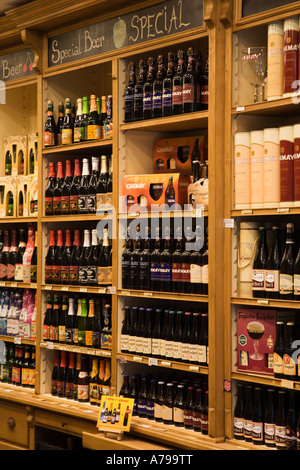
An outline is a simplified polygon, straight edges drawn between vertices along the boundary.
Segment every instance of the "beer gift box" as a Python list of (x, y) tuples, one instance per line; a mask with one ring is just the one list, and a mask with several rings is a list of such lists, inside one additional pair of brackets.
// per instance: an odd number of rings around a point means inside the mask
[(273, 374), (273, 354), (276, 338), (276, 311), (272, 310), (246, 309), (237, 309), (237, 341), (238, 363), (238, 371), (245, 371), (260, 374)]
[(203, 164), (207, 159), (208, 152), (207, 151), (207, 136), (192, 136), (186, 137), (162, 139), (156, 140), (154, 144), (153, 155), (154, 173), (171, 173), (178, 172), (183, 174), (192, 175), (192, 161), (197, 159)]
[(124, 176), (123, 181), (122, 195), (123, 197), (123, 211), (126, 212), (132, 205), (143, 206), (150, 210), (151, 208), (155, 211), (154, 205), (159, 205), (161, 211), (161, 207), (166, 204), (170, 206), (174, 205), (174, 204), (179, 206), (175, 209), (183, 210), (186, 203), (187, 205), (187, 189), (190, 182), (190, 176), (177, 173), (168, 174), (156, 174), (134, 175), (128, 175)]

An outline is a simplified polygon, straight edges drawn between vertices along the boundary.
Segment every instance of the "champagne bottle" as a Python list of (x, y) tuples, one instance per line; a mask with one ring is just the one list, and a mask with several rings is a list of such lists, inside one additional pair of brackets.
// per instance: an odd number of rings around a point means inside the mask
[(71, 164), (70, 160), (66, 160), (66, 171), (64, 180), (62, 185), (61, 192), (61, 214), (65, 215), (70, 213), (70, 189), (72, 182), (72, 177)]
[(61, 137), (62, 135), (62, 145), (69, 145), (73, 143), (73, 128), (72, 115), (72, 111), (71, 100), (68, 98), (66, 98), (65, 103), (65, 115), (63, 120)]
[(66, 317), (65, 334), (65, 340), (66, 344), (70, 344), (70, 345), (74, 344), (74, 329), (75, 317), (74, 302), (74, 298), (70, 297), (69, 296), (68, 303), (68, 312)]
[(77, 214), (79, 210), (78, 207), (78, 192), (81, 180), (81, 171), (79, 159), (75, 159), (74, 170), (74, 174), (70, 188), (70, 214)]
[(66, 235), (64, 248), (62, 254), (61, 261), (60, 274), (60, 278), (61, 284), (68, 285), (69, 285), (70, 279), (70, 262), (72, 250), (71, 237), (71, 231), (68, 229), (66, 229)]
[(89, 182), (88, 188), (87, 209), (89, 213), (95, 214), (96, 213), (97, 205), (97, 185), (99, 166), (99, 162), (98, 157), (92, 157), (92, 169), (91, 176)]
[(256, 255), (253, 263), (252, 278), (252, 289), (253, 297), (257, 298), (261, 298), (266, 297), (265, 282), (266, 268), (266, 264), (268, 257), (267, 245), (266, 240), (266, 231), (264, 227), (260, 227), (259, 230), (260, 234), (259, 243)]
[(88, 97), (83, 97), (82, 100), (82, 134), (81, 141), (86, 141), (88, 140), (88, 136), (87, 129), (89, 117), (89, 103), (88, 105), (89, 100)]
[(84, 230), (84, 238), (83, 245), (79, 261), (78, 281), (80, 285), (87, 285), (88, 283), (88, 260), (90, 252), (91, 247), (90, 244), (90, 231), (88, 230)]
[(63, 231), (58, 229), (57, 234), (57, 241), (55, 251), (53, 264), (51, 269), (51, 273), (52, 283), (55, 284), (60, 284), (61, 282), (61, 262), (63, 251)]
[(57, 169), (56, 185), (53, 191), (53, 215), (60, 215), (61, 213), (61, 203), (62, 189), (64, 181), (63, 166), (62, 162), (58, 162)]
[(90, 176), (89, 166), (89, 162), (87, 158), (83, 158), (82, 173), (80, 184), (78, 188), (78, 210), (79, 214), (87, 214), (88, 212), (88, 192)]
[[(47, 253), (45, 263), (45, 283), (48, 284), (52, 284), (53, 280), (52, 275), (52, 268), (54, 265), (54, 260), (56, 245), (56, 235), (54, 230), (50, 230), (50, 236), (48, 252)], [(24, 251), (22, 249), (20, 255), (22, 258), (25, 251), (26, 245), (25, 246)]]
[(74, 234), (74, 238), (72, 251), (70, 259), (70, 267), (69, 272), (70, 284), (75, 285), (79, 284), (79, 264), (81, 253), (80, 231), (75, 229)]
[(107, 184), (108, 180), (107, 159), (106, 155), (102, 155), (101, 157), (101, 161), (100, 174), (97, 186), (97, 208), (101, 209), (101, 205), (106, 203)]
[(76, 116), (74, 122), (73, 139), (75, 144), (76, 143), (81, 142), (83, 139), (83, 134), (82, 115), (82, 98), (77, 98), (77, 103)]
[(87, 140), (93, 140), (100, 139), (101, 137), (101, 132), (100, 127), (99, 118), (96, 101), (96, 95), (92, 94), (90, 97), (90, 108), (88, 120), (87, 125)]
[(286, 237), (285, 246), (280, 266), (280, 298), (287, 300), (293, 300), (293, 284), (294, 262), (294, 225), (288, 222), (286, 229)]
[(83, 298), (81, 302), (81, 314), (78, 318), (78, 346), (85, 346), (86, 344), (86, 327), (88, 311), (87, 300), (86, 298)]
[(127, 122), (132, 122), (134, 119), (134, 89), (136, 82), (135, 65), (133, 61), (130, 61), (128, 67), (128, 71), (129, 75), (128, 84), (125, 89), (125, 100), (124, 121)]
[(98, 243), (97, 230), (93, 228), (92, 232), (92, 236), (91, 247), (88, 255), (87, 262), (87, 284), (93, 286), (93, 285), (97, 285), (98, 281), (98, 267), (99, 247)]
[(44, 147), (50, 147), (55, 145), (56, 128), (53, 113), (53, 102), (49, 100), (48, 103), (47, 119), (46, 120), (44, 130)]
[(266, 294), (267, 298), (279, 299), (279, 274), (281, 257), (278, 238), (278, 230), (277, 226), (272, 228), (273, 236), (273, 242), (266, 265), (266, 271), (265, 286)]
[(56, 145), (62, 145), (62, 129), (64, 117), (64, 106), (63, 102), (60, 101), (58, 107), (58, 117), (56, 127)]
[(56, 180), (54, 163), (53, 162), (49, 162), (49, 166), (48, 179), (47, 186), (45, 192), (45, 214), (46, 216), (51, 215), (53, 215), (53, 195), (54, 189), (56, 185)]

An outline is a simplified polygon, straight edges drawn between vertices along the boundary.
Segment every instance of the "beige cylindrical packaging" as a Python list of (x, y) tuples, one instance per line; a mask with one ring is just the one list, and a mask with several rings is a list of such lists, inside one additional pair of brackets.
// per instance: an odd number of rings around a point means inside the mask
[(241, 222), (240, 225), (238, 249), (238, 297), (252, 297), (252, 274), (253, 264), (257, 249), (258, 245), (259, 237), (259, 224), (256, 222)]
[(283, 23), (282, 21), (277, 21), (272, 23), (268, 25), (268, 51), (267, 68), (268, 72), (267, 85), (267, 99), (269, 100), (278, 99), (282, 97), (283, 91), (283, 77), (284, 73), (283, 66), (284, 63), (283, 56), (284, 34)]
[(250, 132), (238, 132), (235, 134), (234, 157), (235, 164), (234, 169), (234, 192), (235, 209), (246, 209), (251, 207), (251, 151)]
[(294, 206), (300, 207), (300, 124), (297, 124), (292, 127), (294, 127), (293, 131), (294, 139)]
[(264, 208), (278, 208), (280, 203), (280, 156), (279, 133), (279, 128), (266, 128), (264, 131)]
[(251, 144), (251, 208), (262, 208), (264, 201), (264, 196), (263, 192), (264, 188), (264, 134), (263, 130), (256, 130), (250, 132)]
[(288, 97), (295, 93), (298, 88), (297, 84), (298, 78), (298, 69), (299, 39), (299, 20), (297, 16), (285, 19), (284, 22), (284, 35), (283, 54), (284, 62), (283, 89), (283, 96)]
[(290, 207), (294, 205), (294, 143), (293, 126), (283, 126), (279, 128), (280, 152), (280, 207)]

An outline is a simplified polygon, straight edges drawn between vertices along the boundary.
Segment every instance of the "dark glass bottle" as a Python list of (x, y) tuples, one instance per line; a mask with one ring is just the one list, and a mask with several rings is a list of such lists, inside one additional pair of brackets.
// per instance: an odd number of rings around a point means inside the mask
[(288, 223), (286, 227), (286, 237), (285, 246), (280, 266), (280, 298), (287, 300), (293, 300), (293, 286), (294, 264), (294, 224)]
[(127, 231), (127, 236), (125, 246), (125, 248), (122, 254), (122, 289), (130, 289), (131, 287), (131, 275), (130, 264), (131, 256), (133, 249), (133, 241), (130, 236), (129, 231), (128, 229)]
[(160, 345), (160, 352), (161, 358), (165, 358), (166, 354), (166, 339), (168, 324), (169, 314), (169, 310), (164, 310), (163, 319), (163, 326), (161, 334)]
[(173, 417), (174, 397), (174, 387), (173, 383), (169, 382), (166, 386), (166, 391), (164, 401), (163, 403), (162, 416), (163, 423), (167, 425), (173, 424)]
[(152, 320), (153, 311), (152, 308), (146, 308), (145, 317), (144, 327), (142, 333), (142, 349), (143, 355), (148, 357), (151, 356), (152, 346), (152, 331), (153, 327)]
[(198, 362), (198, 352), (199, 336), (200, 332), (199, 321), (201, 318), (200, 314), (198, 312), (194, 312), (192, 315), (191, 335), (190, 335), (189, 356), (189, 362), (193, 364), (197, 364)]
[(191, 241), (191, 228), (187, 226), (186, 231), (185, 244), (184, 249), (182, 253), (182, 289), (183, 293), (190, 293), (191, 291), (190, 273), (191, 257), (191, 251), (189, 245)]
[(138, 81), (134, 87), (134, 121), (138, 121), (143, 119), (143, 104), (144, 84), (147, 76), (145, 64), (143, 60), (139, 60), (139, 76)]
[(60, 215), (61, 213), (61, 203), (62, 189), (64, 181), (63, 166), (62, 162), (58, 162), (57, 167), (57, 172), (56, 183), (55, 187), (53, 191), (53, 215)]
[(175, 311), (173, 310), (169, 310), (168, 319), (168, 324), (166, 333), (165, 338), (165, 357), (168, 361), (173, 359), (173, 343), (174, 339), (175, 321), (174, 316), (175, 318)]
[(83, 97), (82, 100), (82, 119), (81, 126), (82, 128), (81, 141), (85, 141), (88, 140), (87, 131), (88, 122), (89, 116), (89, 98), (87, 97)]
[(66, 361), (66, 351), (62, 350), (61, 352), (60, 350), (60, 364), (58, 373), (57, 384), (57, 396), (60, 397), (65, 397), (65, 384), (67, 368)]
[(244, 405), (245, 407), (244, 400), (244, 385), (240, 383), (237, 386), (237, 399), (236, 404), (234, 410), (234, 421), (233, 430), (234, 438), (239, 440), (243, 440), (244, 438)]
[(99, 249), (98, 239), (97, 235), (97, 231), (96, 229), (92, 229), (92, 234), (91, 247), (88, 255), (87, 262), (87, 284), (91, 286), (93, 286), (97, 285), (98, 281), (97, 274), (98, 267)]
[(52, 282), (52, 267), (54, 264), (54, 260), (56, 245), (56, 235), (54, 230), (50, 230), (50, 236), (48, 252), (47, 253), (45, 263), (45, 283), (47, 284), (51, 284)]
[(191, 293), (194, 294), (199, 295), (202, 293), (201, 284), (201, 250), (203, 247), (203, 238), (201, 232), (201, 228), (196, 226), (196, 237), (194, 243), (194, 248), (190, 255), (190, 271)]
[(150, 383), (149, 392), (147, 398), (146, 410), (147, 414), (147, 419), (154, 420), (154, 409), (156, 397), (156, 379), (151, 379)]
[(130, 319), (129, 338), (129, 353), (134, 354), (136, 351), (136, 333), (138, 321), (138, 307), (132, 307), (131, 312)]
[(129, 351), (129, 339), (130, 319), (130, 307), (125, 305), (124, 309), (125, 313), (121, 331), (121, 352), (128, 353)]
[(125, 91), (125, 114), (124, 121), (127, 122), (132, 122), (134, 119), (134, 88), (136, 84), (136, 80), (135, 65), (133, 61), (130, 61), (128, 67), (129, 76), (127, 88), (126, 86)]
[(85, 332), (85, 346), (90, 347), (95, 347), (95, 345), (93, 342), (93, 333), (95, 325), (95, 306), (94, 299), (89, 299), (89, 303), (88, 314), (86, 319)]
[(254, 399), (252, 419), (252, 440), (253, 444), (258, 445), (262, 445), (264, 442), (264, 427), (263, 422), (264, 420), (263, 415), (262, 392), (261, 387), (255, 387), (254, 392)]
[(272, 245), (266, 265), (265, 283), (266, 293), (267, 298), (278, 299), (279, 297), (279, 274), (280, 268), (281, 256), (278, 237), (278, 230), (277, 226), (272, 228), (273, 236), (273, 241)]
[(189, 361), (189, 348), (191, 332), (191, 312), (185, 312), (184, 317), (184, 323), (182, 335), (182, 361), (188, 363)]
[(194, 397), (194, 388), (192, 387), (188, 387), (187, 396), (184, 405), (184, 425), (185, 429), (193, 429), (193, 417)]
[(196, 389), (194, 404), (193, 409), (193, 430), (196, 432), (201, 432), (201, 413), (203, 405), (202, 402), (202, 398), (203, 390), (199, 388)]
[(183, 292), (182, 281), (182, 260), (183, 244), (183, 240), (180, 234), (178, 232), (177, 235), (176, 247), (172, 255), (172, 291), (175, 292), (179, 293)]
[(264, 421), (264, 442), (267, 447), (275, 447), (275, 412), (276, 408), (275, 397), (275, 390), (270, 388), (267, 391), (267, 404), (265, 412)]
[(266, 297), (265, 284), (265, 276), (266, 264), (268, 256), (267, 246), (266, 239), (266, 231), (264, 227), (260, 227), (259, 230), (260, 235), (259, 239), (259, 243), (255, 258), (253, 263), (252, 278), (252, 291), (253, 297), (257, 298), (261, 298)]
[(74, 143), (77, 143), (82, 141), (82, 134), (83, 130), (82, 123), (82, 98), (77, 98), (76, 115), (74, 120), (73, 131), (73, 139)]
[(58, 342), (64, 344), (66, 339), (66, 322), (68, 310), (68, 301), (67, 296), (64, 295), (62, 301), (61, 310), (59, 319), (58, 336)]
[(73, 177), (72, 176), (71, 164), (70, 160), (66, 160), (66, 171), (64, 179), (61, 190), (61, 214), (65, 215), (70, 213), (70, 189), (72, 182)]
[(158, 308), (155, 311), (155, 318), (152, 336), (151, 347), (151, 356), (155, 358), (160, 358), (160, 345), (162, 330), (162, 309)]
[(73, 285), (77, 285), (79, 281), (79, 263), (81, 252), (80, 231), (75, 229), (74, 234), (74, 238), (71, 256), (70, 261), (70, 269), (69, 273), (70, 277), (70, 284)]
[(66, 319), (65, 340), (66, 344), (74, 344), (74, 331), (75, 315), (74, 298), (70, 297), (69, 296), (68, 303), (68, 312), (66, 318)]
[(72, 350), (69, 353), (69, 361), (67, 370), (66, 374), (65, 387), (65, 397), (68, 399), (73, 399), (73, 385), (75, 373), (75, 354)]
[(100, 139), (101, 135), (100, 124), (99, 119), (99, 115), (97, 107), (96, 99), (96, 95), (92, 94), (90, 96), (90, 107), (88, 119), (87, 124), (87, 140), (95, 140)]
[(245, 400), (244, 417), (244, 438), (247, 442), (251, 442), (252, 440), (252, 431), (253, 425), (252, 427), (253, 407), (253, 386), (251, 385), (247, 385), (246, 388)]
[(71, 238), (71, 231), (68, 229), (66, 229), (66, 235), (64, 248), (62, 253), (60, 274), (61, 284), (68, 285), (69, 285), (70, 277), (70, 261), (72, 249)]
[(50, 341), (56, 343), (58, 342), (59, 326), (59, 321), (61, 312), (61, 308), (60, 299), (58, 295), (54, 295), (54, 299), (51, 322), (50, 327)]
[(112, 250), (107, 228), (103, 228), (103, 240), (102, 245), (99, 251), (98, 266), (98, 285), (105, 284), (111, 284), (111, 276), (112, 254)]
[(140, 265), (141, 243), (141, 239), (140, 234), (137, 234), (137, 237), (134, 244), (134, 248), (132, 252), (131, 251), (130, 264), (130, 288), (132, 289), (139, 290), (140, 288), (140, 274), (139, 269)]
[(184, 427), (184, 385), (182, 384), (178, 384), (177, 387), (176, 395), (174, 400), (173, 417), (174, 425), (177, 427)]
[(158, 388), (156, 396), (156, 398), (154, 406), (154, 418), (156, 422), (162, 422), (162, 411), (165, 394), (165, 382), (163, 381), (159, 381), (158, 384)]
[(165, 75), (165, 67), (164, 60), (163, 56), (159, 55), (157, 61), (158, 65), (158, 69), (156, 77), (153, 83), (153, 118), (158, 118), (162, 116), (162, 110), (163, 104), (162, 106), (163, 88), (163, 82)]
[(61, 268), (62, 256), (64, 247), (63, 242), (63, 231), (58, 229), (57, 234), (57, 241), (55, 251), (54, 260), (51, 271), (52, 271), (51, 278), (52, 276), (52, 283), (55, 284), (60, 284), (61, 282)]
[(143, 353), (143, 333), (145, 322), (145, 308), (141, 307), (140, 307), (138, 311), (138, 320), (136, 332), (136, 344), (135, 342), (136, 347), (135, 352), (140, 355), (144, 354)]
[(90, 252), (91, 247), (90, 242), (90, 231), (88, 230), (84, 230), (84, 235), (83, 246), (82, 248), (80, 257), (79, 262), (78, 281), (80, 285), (87, 285), (88, 283), (88, 278), (87, 274), (88, 270), (88, 260)]
[(163, 85), (162, 108), (162, 116), (171, 116), (173, 112), (172, 99), (173, 83), (173, 79), (175, 71), (175, 57), (173, 53), (169, 51), (168, 56), (168, 62), (166, 76), (163, 81)]
[(178, 59), (177, 66), (177, 70), (173, 78), (172, 95), (172, 114), (176, 115), (177, 114), (183, 114), (183, 97), (182, 93), (183, 89), (183, 76), (185, 72), (184, 54), (183, 50), (179, 50), (177, 55)]
[(209, 54), (207, 50), (206, 56), (205, 63), (200, 79), (200, 106), (201, 110), (206, 110), (208, 109), (209, 97)]
[(159, 229), (157, 229), (156, 232), (155, 245), (150, 257), (151, 263), (151, 290), (154, 291), (159, 291), (161, 286), (160, 266), (161, 244), (161, 240), (159, 234)]
[(61, 137), (62, 141), (62, 145), (71, 145), (73, 142), (73, 126), (72, 113), (72, 109), (71, 102), (69, 98), (66, 98), (65, 103), (65, 113), (62, 126)]
[(148, 226), (145, 231), (145, 237), (142, 250), (140, 254), (139, 263), (140, 288), (140, 290), (144, 291), (148, 291), (151, 287), (150, 278), (151, 274), (150, 270), (151, 264), (151, 245), (150, 230)]
[(56, 145), (62, 145), (62, 129), (64, 117), (64, 106), (63, 102), (59, 102), (58, 107), (58, 117), (56, 127)]
[(50, 339), (50, 328), (52, 317), (52, 312), (53, 308), (52, 297), (51, 295), (47, 295), (46, 304), (46, 311), (43, 324), (43, 340), (45, 341), (49, 341)]
[(84, 355), (82, 355), (81, 360), (81, 366), (80, 371), (78, 377), (78, 393), (77, 398), (78, 402), (88, 402), (89, 400), (89, 379), (88, 366), (87, 357)]
[(204, 435), (208, 435), (209, 426), (208, 407), (209, 392), (206, 390), (204, 393), (203, 406), (202, 404), (201, 413), (201, 433)]
[(88, 186), (87, 207), (88, 212), (92, 214), (96, 214), (97, 204), (97, 188), (99, 169), (99, 161), (98, 157), (92, 157), (92, 169), (90, 178)]
[(196, 76), (195, 67), (194, 50), (190, 47), (187, 52), (188, 60), (187, 69), (183, 76), (182, 83), (183, 107), (183, 112), (188, 113), (192, 112), (196, 110), (197, 102), (197, 91)]
[(165, 204), (167, 208), (171, 208), (175, 206), (176, 197), (175, 190), (173, 183), (173, 177), (171, 176), (170, 175), (169, 180), (165, 193)]
[(274, 377), (277, 378), (282, 379), (283, 377), (283, 367), (284, 345), (284, 322), (282, 321), (277, 321), (276, 324), (276, 340), (273, 353), (274, 373)]
[(289, 403), (287, 411), (286, 422), (286, 450), (297, 450), (296, 432), (297, 424), (296, 412), (295, 399), (295, 394), (294, 390), (289, 390)]
[(171, 242), (169, 230), (165, 230), (165, 238), (163, 242), (163, 249), (160, 254), (160, 291), (165, 292), (172, 292), (172, 257)]
[(147, 378), (143, 376), (141, 386), (138, 395), (138, 416), (141, 418), (146, 418), (147, 416), (147, 410), (146, 406), (147, 406), (148, 386)]
[(60, 351), (56, 350), (55, 352), (55, 356), (54, 365), (52, 370), (51, 379), (51, 395), (56, 396), (57, 396), (57, 382), (59, 373), (60, 357)]
[(296, 363), (293, 358), (295, 351), (294, 340), (295, 342), (295, 326), (294, 322), (287, 322), (286, 327), (286, 333), (284, 350), (283, 361), (283, 378), (287, 380), (293, 381), (297, 380), (297, 367)]
[(88, 194), (90, 175), (89, 166), (89, 162), (87, 158), (83, 158), (82, 165), (82, 174), (80, 184), (78, 188), (78, 210), (79, 214), (87, 214), (88, 212)]
[(177, 362), (181, 362), (182, 360), (182, 336), (183, 332), (182, 330), (183, 322), (183, 318), (184, 312), (181, 310), (177, 310), (175, 316), (176, 316), (175, 325), (174, 335), (173, 352), (173, 360)]
[(44, 132), (44, 147), (50, 147), (55, 145), (56, 128), (53, 113), (53, 103), (52, 101), (48, 101), (48, 105), (47, 118), (45, 123)]
[[(107, 167), (107, 159), (106, 155), (102, 155), (101, 158), (100, 174), (97, 187), (97, 200), (102, 200), (103, 196), (100, 196), (107, 193), (108, 172)], [(97, 205), (98, 207), (98, 203), (97, 201)]]
[(275, 442), (277, 450), (286, 450), (286, 419), (287, 415), (286, 410), (286, 392), (283, 390), (278, 390), (278, 401), (276, 417), (275, 422)]
[(17, 281), (22, 281), (23, 279), (23, 257), (26, 247), (25, 237), (25, 233), (24, 229), (20, 229), (19, 232), (19, 241), (17, 254), (15, 264), (14, 280)]
[(55, 167), (53, 162), (49, 162), (48, 179), (47, 186), (45, 192), (45, 214), (46, 216), (51, 215), (53, 215), (53, 192), (56, 185)]
[(204, 246), (201, 252), (201, 294), (204, 295), (208, 295), (209, 285), (209, 256), (208, 235), (208, 230), (206, 230), (206, 232), (204, 242)]
[(70, 214), (78, 214), (78, 190), (80, 185), (81, 179), (81, 170), (80, 163), (79, 159), (75, 159), (74, 166), (74, 173), (72, 181), (70, 188)]
[(143, 94), (143, 118), (144, 120), (151, 119), (153, 116), (153, 83), (155, 79), (155, 62), (153, 57), (149, 57), (148, 62), (148, 68), (146, 81), (144, 85)]
[[(11, 231), (11, 235), (10, 250), (8, 254), (7, 261), (7, 272), (6, 277), (7, 281), (13, 281), (15, 276), (15, 268), (18, 250), (17, 234), (17, 230), (16, 229), (12, 229)], [(31, 262), (31, 266), (35, 260), (34, 260), (32, 254)], [(34, 281), (34, 279), (30, 281), (32, 282), (36, 282), (36, 278)], [(35, 265), (36, 267), (36, 262)]]
[(133, 377), (131, 377), (130, 397), (130, 398), (134, 399), (134, 403), (132, 411), (132, 416), (137, 416), (138, 414), (138, 394), (137, 379), (134, 375)]

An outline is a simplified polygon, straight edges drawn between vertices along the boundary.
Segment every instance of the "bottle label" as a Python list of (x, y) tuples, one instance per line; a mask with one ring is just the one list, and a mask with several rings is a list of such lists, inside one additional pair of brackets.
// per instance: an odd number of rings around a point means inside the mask
[(277, 270), (267, 270), (265, 273), (265, 287), (267, 291), (272, 292), (278, 292), (279, 288), (279, 271)]
[(198, 348), (197, 344), (190, 344), (189, 347), (189, 361), (192, 362), (198, 362)]
[(161, 263), (160, 267), (160, 271), (161, 281), (171, 281), (172, 277), (171, 276), (171, 265), (166, 263)]
[(92, 331), (90, 331), (86, 330), (85, 335), (85, 345), (88, 346), (92, 346), (93, 344), (93, 342)]
[(208, 415), (203, 413), (201, 413), (201, 431), (203, 434), (207, 434), (208, 432)]
[[(294, 447), (296, 443), (296, 434), (294, 430), (288, 425), (286, 427), (286, 450), (293, 450)], [(23, 371), (22, 372), (23, 374)]]
[(62, 195), (61, 197), (61, 201), (60, 206), (62, 215), (63, 214), (68, 214), (69, 212), (70, 200), (69, 196)]
[(295, 376), (296, 374), (296, 364), (293, 359), (292, 357), (287, 354), (284, 354), (283, 359), (283, 371), (284, 375), (289, 376)]
[(250, 437), (252, 440), (252, 420), (248, 421), (250, 420), (245, 419), (244, 422), (244, 437), (249, 439)]
[(130, 353), (134, 353), (136, 350), (136, 337), (131, 335), (129, 337), (129, 351)]
[(294, 274), (294, 294), (296, 295), (300, 295), (300, 275), (298, 274)]
[(162, 410), (162, 419), (168, 421), (172, 421), (173, 415), (173, 408), (166, 405), (163, 405)]
[(65, 326), (61, 325), (59, 325), (58, 332), (59, 338), (59, 342), (65, 342)]
[(85, 401), (89, 399), (89, 385), (78, 384), (78, 390), (77, 394), (79, 402), (80, 401)]
[(61, 209), (61, 197), (55, 197), (54, 195), (53, 200), (53, 213), (56, 214), (60, 213)]
[(153, 107), (154, 109), (158, 109), (162, 108), (162, 92), (158, 90), (154, 90), (153, 99)]
[(151, 352), (153, 356), (159, 356), (160, 354), (160, 343), (161, 343), (160, 339), (156, 338), (152, 338), (152, 352)]
[(265, 270), (261, 270), (257, 269), (252, 271), (252, 290), (264, 290), (265, 284)]
[(184, 425), (187, 427), (192, 427), (193, 425), (193, 415), (191, 410), (184, 409)]
[(239, 437), (243, 436), (244, 432), (244, 418), (234, 417), (234, 424), (233, 422), (234, 428), (234, 435)]
[(182, 263), (181, 267), (182, 271), (181, 272), (182, 278), (182, 282), (187, 283), (191, 282), (190, 281), (190, 264), (186, 263)]
[(121, 337), (121, 351), (128, 351), (129, 349), (129, 336), (127, 335), (122, 334)]
[(79, 266), (78, 277), (79, 284), (87, 284), (87, 267), (85, 267)]
[[(52, 281), (52, 266), (45, 266), (45, 279), (46, 283)], [(23, 270), (23, 266), (21, 264), (20, 267), (20, 271)]]
[(156, 420), (161, 420), (162, 418), (162, 406), (157, 403), (155, 403), (154, 406), (154, 416)]
[(73, 130), (71, 129), (62, 129), (62, 145), (68, 145), (72, 144), (73, 134)]
[(162, 99), (163, 103), (163, 107), (171, 107), (172, 105), (172, 90), (168, 88), (164, 88)]
[(160, 279), (160, 264), (155, 262), (151, 262), (151, 266), (150, 270), (151, 276), (151, 281), (159, 281)]
[(74, 127), (74, 131), (73, 140), (75, 142), (80, 142), (82, 140), (83, 136), (83, 127)]
[(50, 339), (49, 330), (49, 329), (48, 325), (43, 325), (43, 339), (46, 341)]
[(143, 110), (152, 110), (152, 101), (153, 97), (152, 93), (146, 92), (144, 92), (143, 99)]
[(284, 274), (280, 273), (280, 293), (283, 294), (291, 294), (293, 291), (293, 276), (286, 274)]
[(202, 280), (201, 277), (201, 267), (200, 265), (192, 264), (190, 266), (190, 282), (192, 283), (196, 283), (200, 284)]
[(54, 146), (55, 144), (55, 135), (54, 133), (49, 131), (45, 131), (44, 134), (44, 146)]
[(87, 271), (87, 283), (90, 284), (96, 284), (97, 282), (97, 276), (98, 270), (97, 266), (88, 266)]
[(173, 88), (172, 93), (173, 102), (173, 106), (176, 105), (181, 105), (183, 101), (182, 94), (182, 87), (177, 85), (176, 84)]
[(45, 215), (52, 215), (53, 211), (53, 201), (52, 197), (45, 197)]
[(201, 413), (198, 411), (194, 410), (193, 413), (193, 429), (196, 431), (200, 431), (201, 429)]
[(52, 266), (51, 269), (51, 278), (52, 282), (57, 283), (59, 283), (60, 279), (60, 266)]
[(273, 364), (274, 374), (282, 374), (283, 372), (283, 358), (279, 356), (276, 352), (274, 352), (273, 357)]
[(208, 85), (202, 85), (200, 90), (200, 94), (201, 98), (200, 97), (201, 103), (201, 104), (206, 105), (208, 105), (209, 97), (209, 92)]
[(189, 359), (189, 344), (187, 343), (182, 343), (182, 359), (183, 361), (187, 361), (188, 363)]
[(192, 84), (184, 84), (183, 87), (182, 91), (183, 99), (183, 103), (193, 103), (194, 101), (194, 85)]
[(78, 198), (78, 212), (86, 212), (87, 210), (87, 196), (85, 195), (79, 195)]
[(29, 374), (29, 385), (30, 387), (34, 387), (35, 385), (35, 369), (30, 369)]
[(8, 280), (12, 280), (14, 279), (15, 267), (15, 266), (11, 264), (7, 264), (7, 280), (10, 281)]
[(253, 422), (252, 425), (252, 440), (258, 442), (264, 441), (263, 440), (263, 423), (261, 422), (255, 423), (257, 422)]
[(73, 283), (78, 281), (78, 267), (76, 266), (70, 266), (69, 271), (70, 282)]
[(112, 284), (112, 267), (98, 267), (98, 284), (101, 285), (105, 285)]
[(207, 347), (204, 345), (198, 345), (198, 362), (201, 363), (205, 364), (208, 363), (207, 351)]
[(181, 274), (182, 267), (181, 264), (177, 263), (172, 263), (172, 281), (175, 282), (180, 282), (182, 281)]
[(173, 342), (171, 341), (166, 340), (165, 343), (165, 357), (169, 359), (173, 358)]
[(70, 199), (69, 203), (70, 213), (73, 214), (78, 212), (78, 196), (76, 195), (70, 195)]
[(15, 267), (15, 273), (14, 278), (15, 276), (15, 281), (22, 281), (23, 279), (23, 264), (16, 264)]
[(96, 194), (89, 194), (87, 198), (87, 208), (89, 212), (95, 212), (96, 210), (96, 198), (97, 200)]
[(152, 345), (151, 342), (151, 338), (143, 338), (142, 344), (143, 354), (146, 355), (150, 355), (151, 353), (151, 349)]
[(177, 358), (178, 360), (182, 359), (182, 351), (181, 342), (174, 341), (173, 346), (173, 358), (176, 362)]
[(286, 448), (286, 426), (275, 425), (275, 436), (276, 446), (279, 447)]
[(264, 423), (264, 440), (266, 444), (274, 444), (275, 442), (275, 424), (271, 423)]
[(70, 344), (73, 343), (73, 329), (71, 328), (66, 328), (65, 333), (65, 342)]
[(136, 353), (139, 354), (143, 354), (143, 338), (138, 336), (137, 338), (136, 336), (136, 344), (135, 342), (136, 349)]
[(201, 269), (201, 280), (202, 284), (204, 284), (208, 285), (209, 275), (209, 268), (208, 264), (204, 265), (203, 265)]
[(184, 423), (184, 410), (180, 408), (176, 407), (174, 407), (173, 412), (173, 417), (174, 423)]

